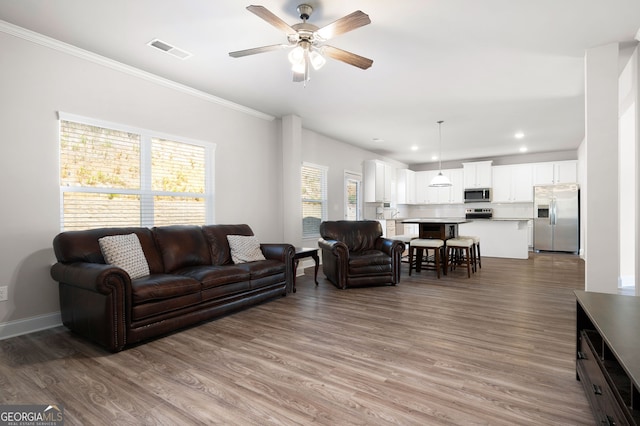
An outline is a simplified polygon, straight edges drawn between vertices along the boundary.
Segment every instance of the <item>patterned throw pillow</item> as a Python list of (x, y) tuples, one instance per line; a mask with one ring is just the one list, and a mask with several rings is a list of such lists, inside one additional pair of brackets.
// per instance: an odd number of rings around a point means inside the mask
[(98, 240), (103, 256), (107, 263), (124, 269), (129, 275), (131, 279), (139, 278), (150, 274), (150, 270), (140, 243), (139, 239), (135, 233), (125, 235), (116, 235), (103, 237)]
[(231, 252), (231, 256), (234, 263), (242, 263), (261, 260), (266, 260), (260, 248), (260, 244), (254, 236), (230, 235), (226, 235), (228, 240)]

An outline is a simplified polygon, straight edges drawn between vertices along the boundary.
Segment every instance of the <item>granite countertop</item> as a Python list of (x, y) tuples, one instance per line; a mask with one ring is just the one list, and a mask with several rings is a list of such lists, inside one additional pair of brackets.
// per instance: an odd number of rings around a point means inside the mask
[(469, 220), (460, 217), (456, 217), (448, 218), (439, 217), (437, 218), (412, 218), (400, 219), (404, 223), (432, 223), (439, 224), (444, 223), (442, 224), (451, 223), (456, 224), (468, 222)]
[(532, 218), (511, 218), (494, 217), (490, 218), (478, 218), (468, 219), (473, 221), (482, 220), (501, 221), (525, 221), (532, 220)]
[(532, 218), (524, 217), (503, 217), (481, 218), (471, 218), (467, 219), (462, 217), (439, 217), (435, 218), (421, 217), (415, 218), (404, 218), (386, 219), (389, 220), (395, 220), (404, 223), (462, 223), (474, 221), (525, 221), (532, 220)]

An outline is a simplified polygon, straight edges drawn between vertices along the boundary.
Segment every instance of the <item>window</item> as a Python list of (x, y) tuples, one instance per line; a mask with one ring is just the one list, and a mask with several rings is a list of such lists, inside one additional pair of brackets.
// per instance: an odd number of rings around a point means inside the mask
[(361, 191), (362, 185), (362, 176), (359, 174), (345, 171), (345, 214), (344, 216), (346, 220), (359, 220), (362, 218), (361, 209), (362, 201), (361, 199), (362, 195)]
[(302, 216), (303, 238), (315, 237), (319, 236), (319, 228), (321, 221), (326, 220), (327, 216), (327, 167), (304, 163), (301, 172), (301, 181)]
[(214, 145), (191, 141), (152, 132), (60, 113), (60, 178), (61, 200), (61, 229), (65, 231), (104, 227), (155, 226), (174, 224), (204, 224), (213, 222), (212, 171)]

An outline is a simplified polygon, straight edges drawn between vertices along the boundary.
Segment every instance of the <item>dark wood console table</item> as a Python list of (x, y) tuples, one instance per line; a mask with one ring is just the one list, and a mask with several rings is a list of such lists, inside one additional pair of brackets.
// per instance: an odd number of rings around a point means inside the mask
[(637, 328), (640, 323), (640, 297), (580, 291), (575, 291), (577, 302), (576, 329), (576, 377), (582, 384), (598, 424), (613, 425), (633, 425), (640, 424), (640, 333)]
[(296, 286), (296, 277), (299, 260), (303, 258), (310, 257), (314, 260), (315, 264), (314, 275), (314, 280), (317, 287), (318, 284), (317, 275), (319, 267), (319, 263), (318, 248), (295, 247), (295, 253), (293, 261), (293, 268), (294, 272), (293, 283), (293, 287), (292, 291), (295, 293), (297, 291)]

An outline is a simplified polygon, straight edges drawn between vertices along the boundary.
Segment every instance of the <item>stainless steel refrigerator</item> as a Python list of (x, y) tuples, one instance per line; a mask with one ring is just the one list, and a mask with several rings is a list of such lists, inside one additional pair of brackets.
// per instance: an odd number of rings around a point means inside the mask
[(534, 247), (535, 252), (544, 251), (554, 251), (578, 253), (579, 249), (579, 188), (577, 184), (561, 184), (557, 185), (534, 186)]

